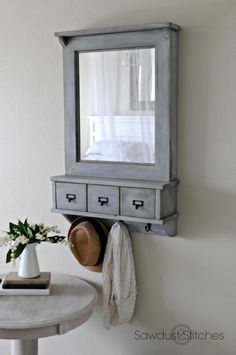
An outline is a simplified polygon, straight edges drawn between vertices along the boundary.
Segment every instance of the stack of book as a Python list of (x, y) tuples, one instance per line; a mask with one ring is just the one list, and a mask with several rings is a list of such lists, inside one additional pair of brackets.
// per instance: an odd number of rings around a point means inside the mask
[(50, 290), (51, 272), (41, 272), (40, 276), (36, 278), (20, 278), (16, 272), (11, 272), (2, 278), (0, 286), (0, 295), (50, 295)]

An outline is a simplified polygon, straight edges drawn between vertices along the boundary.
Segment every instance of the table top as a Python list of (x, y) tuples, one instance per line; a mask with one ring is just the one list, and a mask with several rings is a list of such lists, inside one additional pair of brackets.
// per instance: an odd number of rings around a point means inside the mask
[(32, 339), (64, 333), (82, 324), (91, 316), (98, 297), (95, 288), (85, 281), (75, 276), (56, 273), (52, 273), (51, 280), (51, 292), (49, 296), (0, 296), (0, 339)]

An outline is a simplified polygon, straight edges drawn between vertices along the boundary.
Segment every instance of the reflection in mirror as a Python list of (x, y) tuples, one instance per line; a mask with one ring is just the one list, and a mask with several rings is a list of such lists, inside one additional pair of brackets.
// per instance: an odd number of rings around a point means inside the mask
[(107, 161), (112, 161), (147, 164), (153, 164), (155, 161), (155, 150), (154, 146), (155, 134), (155, 48), (144, 48), (140, 49), (116, 50), (105, 51), (87, 52), (79, 53), (80, 132), (80, 160)]

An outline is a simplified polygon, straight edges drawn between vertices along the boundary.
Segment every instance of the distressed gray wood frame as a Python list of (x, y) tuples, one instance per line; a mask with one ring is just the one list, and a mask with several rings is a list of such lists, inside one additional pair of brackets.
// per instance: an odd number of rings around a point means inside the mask
[[(127, 180), (121, 179), (117, 180), (113, 179), (100, 179), (93, 177), (81, 177), (70, 175), (63, 175), (59, 176), (50, 177), (53, 184), (53, 205), (52, 212), (62, 213), (70, 222), (79, 216), (94, 217), (103, 219), (107, 226), (111, 226), (114, 221), (120, 220), (124, 221), (130, 231), (146, 233), (145, 227), (149, 224), (151, 225), (151, 229), (148, 234), (156, 234), (174, 236), (177, 232), (177, 222), (178, 214), (176, 211), (176, 197), (178, 180), (170, 182), (147, 181), (143, 180)], [(122, 187), (138, 189), (151, 189), (156, 190), (156, 214), (154, 219), (126, 216), (119, 214), (111, 214), (99, 209), (95, 212), (88, 211), (88, 205), (86, 211), (82, 210), (73, 209), (73, 206), (68, 206), (64, 209), (58, 206), (58, 202), (61, 204), (61, 199), (58, 200), (57, 183), (63, 183), (69, 187), (72, 184), (76, 185), (81, 184), (85, 184), (100, 187), (98, 186), (107, 187), (108, 191), (109, 187), (116, 186), (122, 188)], [(70, 192), (65, 185), (65, 193)]]
[[(101, 218), (107, 226), (111, 226), (116, 220), (123, 220), (131, 232), (145, 232), (162, 235), (175, 236), (177, 232), (177, 196), (176, 159), (177, 122), (177, 32), (181, 27), (171, 23), (162, 23), (154, 24), (61, 32), (55, 33), (63, 47), (65, 120), (65, 139), (66, 175), (56, 176), (51, 178), (53, 185), (53, 212), (61, 213), (71, 222), (78, 216)], [(156, 50), (156, 90), (155, 113), (155, 164), (136, 164), (112, 162), (79, 161), (80, 153), (79, 88), (79, 53), (85, 51), (108, 50), (134, 48), (149, 48), (154, 46)], [(152, 189), (155, 197), (155, 206), (151, 208), (147, 215), (140, 215), (136, 213), (129, 214), (131, 207), (121, 210), (121, 191), (131, 191), (133, 188), (134, 194), (144, 191), (143, 199), (147, 198)], [(94, 212), (93, 202), (89, 193), (90, 186), (98, 192), (107, 192), (111, 187), (119, 191), (118, 197), (113, 195), (116, 207), (113, 211), (97, 208)], [(80, 200), (72, 204), (65, 200), (68, 193), (78, 194)], [(75, 204), (81, 202), (83, 209)], [(129, 205), (133, 197), (128, 198)], [(81, 191), (86, 191), (82, 196)]]
[[(178, 26), (171, 24), (158, 24), (160, 25), (141, 26), (133, 27), (133, 29), (129, 26), (123, 28), (113, 29), (107, 29), (103, 32), (94, 30), (86, 31), (65, 32), (57, 33), (63, 46), (64, 80), (65, 118), (65, 140), (66, 174), (85, 176), (136, 179), (167, 181), (176, 179), (176, 148), (177, 82), (177, 34)], [(135, 48), (144, 48), (147, 47), (156, 47), (156, 91), (155, 114), (155, 164), (132, 164), (112, 162), (100, 162), (78, 161), (79, 152), (77, 148), (77, 140), (79, 136), (79, 100), (77, 99), (79, 78), (78, 67), (76, 64), (76, 53), (87, 51)]]
[(170, 22), (165, 22), (161, 23), (156, 23), (137, 25), (127, 25), (110, 27), (100, 28), (95, 28), (76, 30), (55, 32), (55, 36), (59, 37), (59, 39), (63, 46), (65, 46), (68, 42), (70, 37), (81, 36), (88, 36), (96, 34), (115, 33), (122, 33), (140, 31), (140, 30), (144, 31), (148, 31), (154, 29), (158, 29), (169, 28), (173, 29), (177, 31), (181, 29), (181, 26), (178, 25)]

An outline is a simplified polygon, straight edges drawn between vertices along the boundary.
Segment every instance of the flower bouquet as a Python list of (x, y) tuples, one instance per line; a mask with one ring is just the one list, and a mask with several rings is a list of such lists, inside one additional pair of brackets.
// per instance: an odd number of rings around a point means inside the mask
[(66, 243), (64, 236), (55, 235), (55, 233), (61, 233), (56, 226), (47, 226), (42, 223), (38, 224), (30, 224), (26, 218), (24, 222), (18, 220), (17, 224), (9, 222), (9, 228), (0, 239), (0, 246), (8, 246), (10, 247), (7, 253), (6, 258), (6, 263), (13, 261), (20, 256), (25, 249), (26, 245), (35, 243), (40, 244), (41, 242), (58, 243)]
[(40, 273), (37, 256), (35, 249), (36, 245), (43, 242), (56, 243), (67, 244), (64, 236), (57, 235), (57, 233), (60, 233), (56, 226), (47, 226), (42, 223), (38, 224), (30, 224), (26, 218), (24, 222), (18, 220), (17, 224), (9, 222), (9, 228), (0, 238), (0, 246), (9, 246), (9, 249), (6, 255), (6, 263), (13, 261), (13, 262), (22, 254), (21, 260), (18, 273), (19, 276), (25, 278), (31, 278), (38, 277)]

